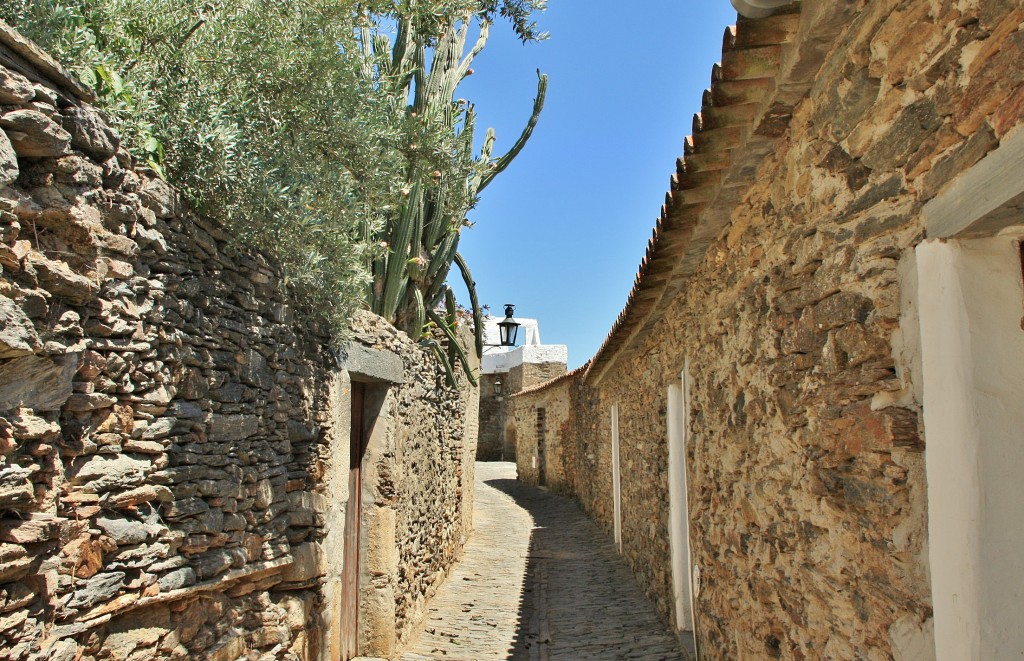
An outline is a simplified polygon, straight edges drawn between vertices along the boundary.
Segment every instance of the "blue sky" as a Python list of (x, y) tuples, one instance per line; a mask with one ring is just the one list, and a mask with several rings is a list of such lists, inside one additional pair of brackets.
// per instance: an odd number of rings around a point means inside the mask
[(487, 47), (474, 63), (475, 74), (461, 85), (456, 95), (476, 103), (479, 135), (488, 125), (497, 129), (496, 155), (503, 153), (517, 138), (530, 113), (538, 68), (550, 76), (547, 102), (539, 124), (524, 152), (484, 191), (480, 204), (468, 216), (476, 226), (463, 232), (461, 250), (473, 272), (481, 302), (500, 315), (504, 302), (517, 304), (517, 314), (538, 319), (544, 343), (569, 345), (569, 369), (584, 363), (597, 351), (624, 305), (669, 186), (669, 180), (714, 65), (720, 59), (724, 27), (735, 22), (736, 14), (727, 0), (660, 0), (632, 9), (620, 0), (554, 0), (538, 21), (552, 36), (542, 43), (520, 45), (505, 24), (496, 25)]

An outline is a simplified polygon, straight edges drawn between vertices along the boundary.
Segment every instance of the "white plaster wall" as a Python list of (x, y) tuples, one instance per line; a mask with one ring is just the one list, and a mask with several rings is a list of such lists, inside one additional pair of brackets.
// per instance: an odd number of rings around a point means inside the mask
[(964, 241), (928, 241), (917, 247), (929, 518), (929, 540), (937, 661), (997, 661), (1024, 658), (1024, 629), (1021, 625), (1021, 610), (1024, 605), (1024, 342), (1024, 290), (1019, 249), (1012, 236)]
[(525, 345), (509, 350), (498, 347), (494, 348), (486, 348), (481, 363), (481, 374), (490, 374), (508, 372), (513, 368), (523, 364), (568, 363), (568, 350), (567, 345)]

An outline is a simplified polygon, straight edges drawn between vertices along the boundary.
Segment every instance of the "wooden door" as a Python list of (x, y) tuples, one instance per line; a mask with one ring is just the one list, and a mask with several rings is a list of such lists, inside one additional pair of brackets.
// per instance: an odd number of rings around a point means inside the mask
[(349, 470), (349, 496), (346, 513), (344, 540), (344, 558), (342, 574), (342, 597), (343, 601), (341, 626), (342, 644), (342, 661), (358, 656), (358, 630), (359, 584), (362, 475), (361, 468), (367, 442), (367, 436), (364, 423), (365, 384), (352, 382), (352, 392)]

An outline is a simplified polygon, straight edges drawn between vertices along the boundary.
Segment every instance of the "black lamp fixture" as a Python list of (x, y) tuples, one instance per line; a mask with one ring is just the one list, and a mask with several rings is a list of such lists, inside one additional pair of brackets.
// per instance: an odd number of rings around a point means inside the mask
[(501, 377), (497, 377), (494, 382), (494, 391), (495, 397), (501, 398), (502, 394), (502, 382), (500, 378)]
[(515, 308), (514, 304), (505, 304), (505, 317), (502, 321), (498, 323), (499, 331), (500, 346), (511, 347), (515, 346), (517, 334), (520, 324), (513, 319), (512, 315)]

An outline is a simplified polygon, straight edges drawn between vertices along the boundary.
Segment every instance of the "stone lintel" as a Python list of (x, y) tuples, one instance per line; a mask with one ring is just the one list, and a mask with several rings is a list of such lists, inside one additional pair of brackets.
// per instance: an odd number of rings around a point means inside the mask
[(929, 238), (974, 238), (995, 235), (1009, 227), (1024, 224), (1024, 167), (1024, 126), (1004, 137), (999, 146), (960, 176), (942, 192), (923, 206), (924, 225)]
[(368, 348), (355, 342), (345, 342), (336, 352), (339, 367), (349, 372), (355, 380), (379, 383), (404, 383), (406, 379), (403, 363), (397, 354)]

